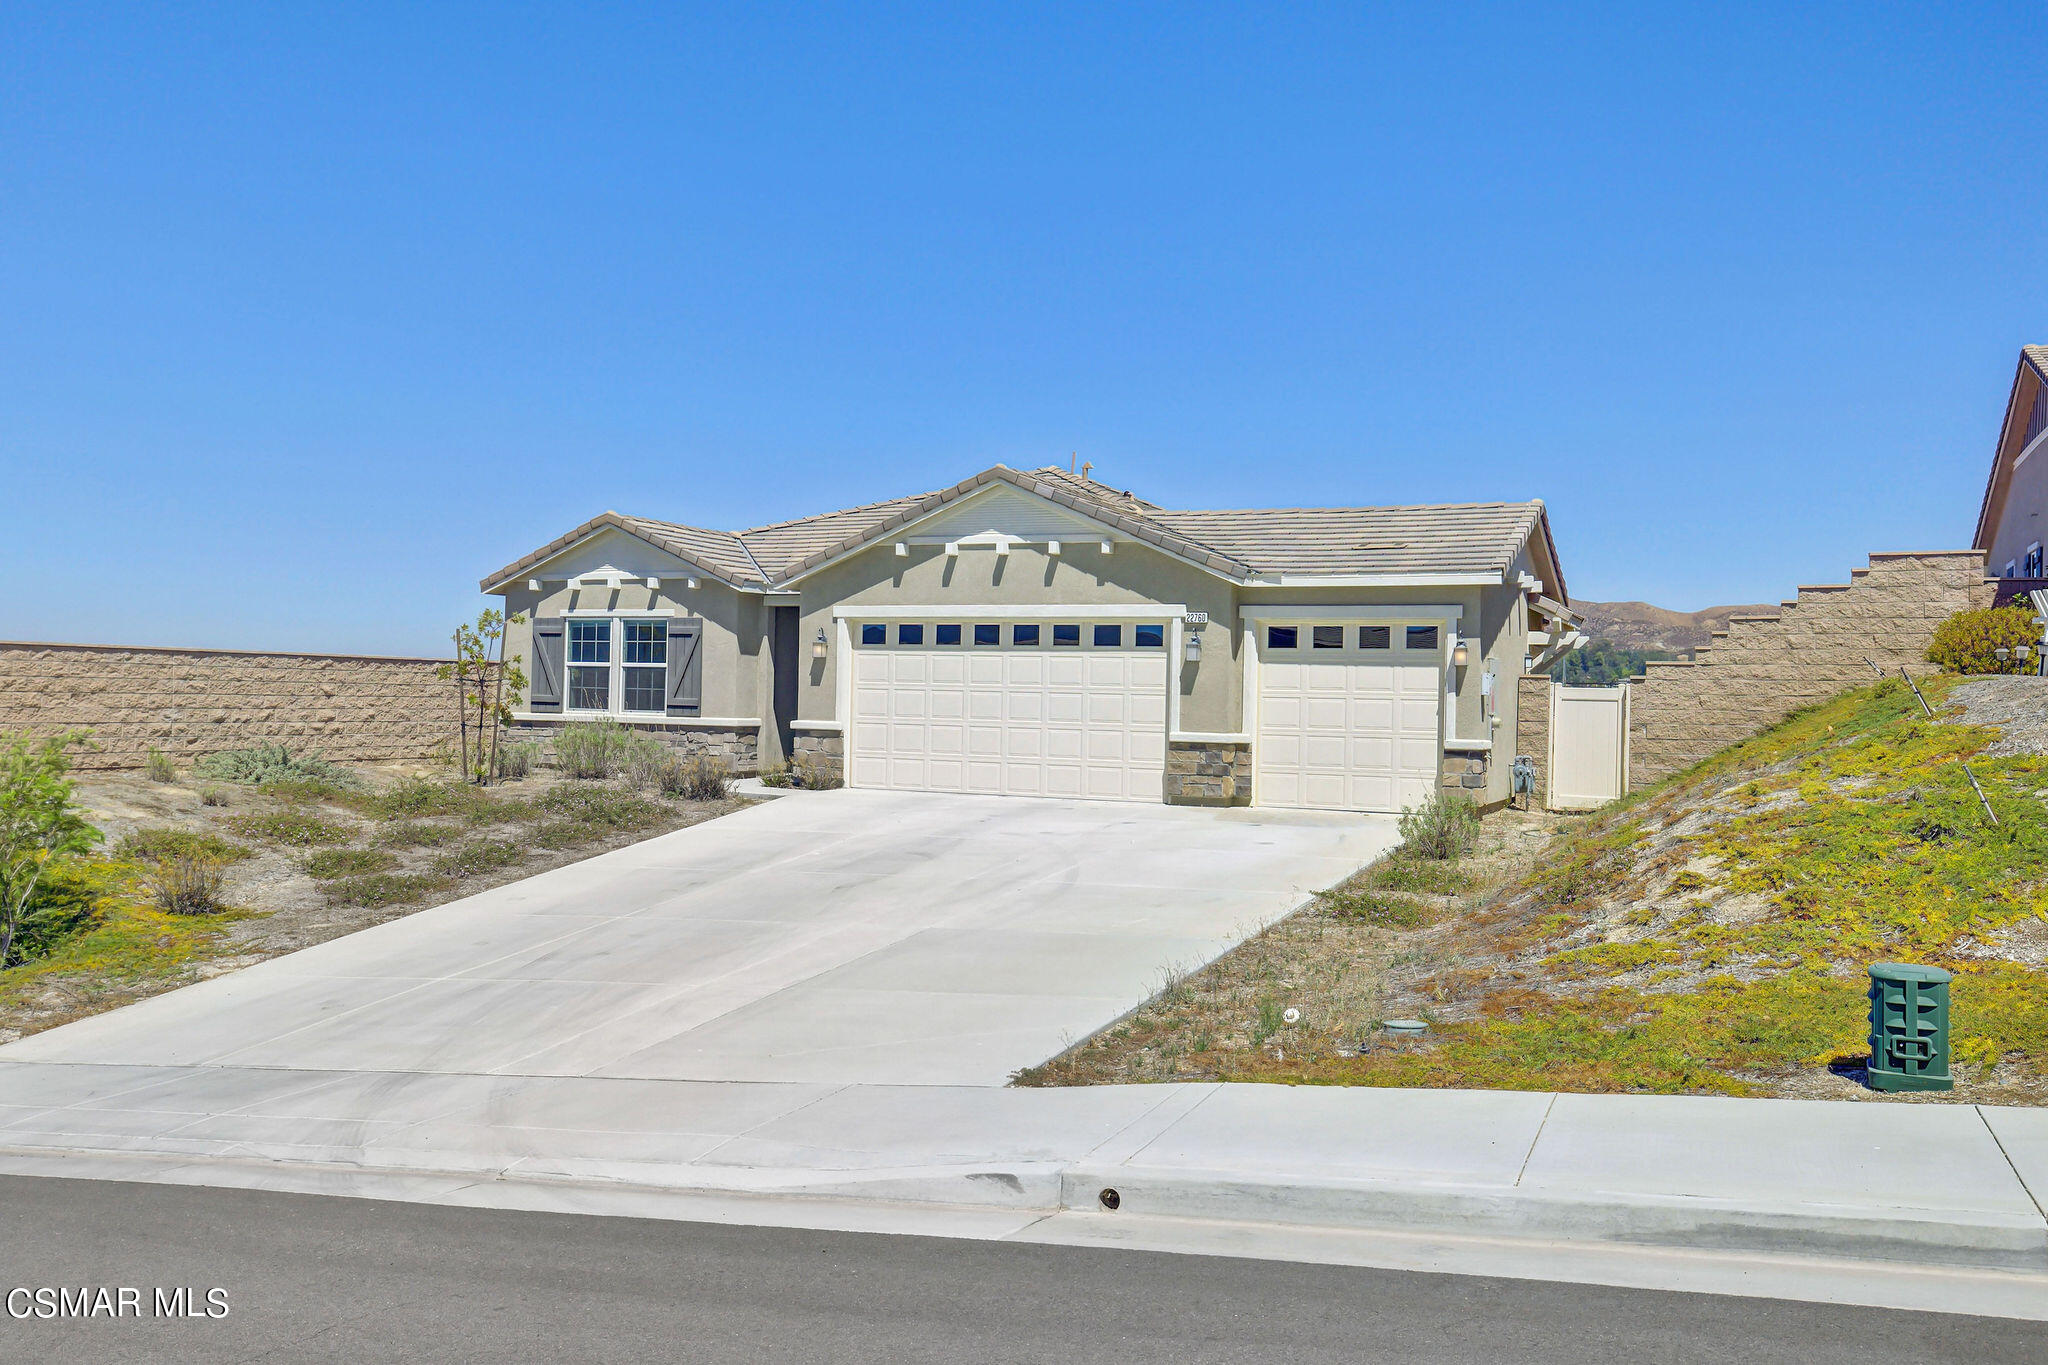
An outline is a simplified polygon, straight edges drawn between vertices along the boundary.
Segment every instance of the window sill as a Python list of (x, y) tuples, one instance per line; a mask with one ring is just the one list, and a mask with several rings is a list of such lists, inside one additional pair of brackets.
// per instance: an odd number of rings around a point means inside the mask
[(595, 712), (536, 713), (515, 712), (512, 718), (515, 722), (590, 722), (607, 719), (628, 726), (733, 729), (760, 729), (761, 721), (756, 718), (688, 717), (671, 717), (648, 714), (618, 714)]

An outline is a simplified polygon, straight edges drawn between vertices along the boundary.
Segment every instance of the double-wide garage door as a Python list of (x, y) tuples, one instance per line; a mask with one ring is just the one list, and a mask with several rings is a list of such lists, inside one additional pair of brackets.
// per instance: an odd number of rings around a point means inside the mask
[(1169, 670), (1163, 622), (994, 624), (932, 622), (854, 625), (851, 728), (847, 779), (855, 787), (1141, 801), (1163, 800)]

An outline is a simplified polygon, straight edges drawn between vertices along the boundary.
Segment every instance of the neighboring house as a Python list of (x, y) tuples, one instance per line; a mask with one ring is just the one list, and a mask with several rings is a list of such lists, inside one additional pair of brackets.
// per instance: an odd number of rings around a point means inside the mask
[(1421, 507), (1211, 511), (1172, 510), (1055, 467), (1020, 473), (999, 465), (946, 490), (730, 533), (606, 512), (482, 581), (526, 622), (507, 633), (508, 652), (523, 655), (533, 684), (515, 708), (525, 733), (603, 715), (730, 758), (741, 771), (800, 755), (838, 770), (853, 787), (1390, 811), (1422, 802), (1441, 782), (1489, 803), (1507, 798), (1520, 675), (1547, 665), (1577, 637), (1542, 502)]
[[(2003, 580), (2048, 580), (2043, 547), (2048, 538), (2048, 346), (2024, 346), (2022, 352), (1981, 507), (1973, 546), (1985, 554), (1987, 574)], [(2006, 600), (2032, 584), (2002, 583), (1999, 600)]]

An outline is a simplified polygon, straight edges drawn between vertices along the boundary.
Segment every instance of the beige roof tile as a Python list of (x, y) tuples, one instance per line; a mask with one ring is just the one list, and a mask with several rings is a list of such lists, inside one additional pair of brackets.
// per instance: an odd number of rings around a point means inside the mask
[(485, 580), (486, 589), (559, 552), (604, 524), (622, 527), (741, 587), (781, 583), (1000, 479), (1066, 505), (1128, 534), (1228, 576), (1465, 573), (1505, 572), (1544, 517), (1541, 501), (1369, 508), (1173, 510), (1053, 466), (1020, 473), (998, 465), (950, 488), (731, 533), (607, 512)]
[(1251, 565), (1261, 573), (1308, 574), (1385, 574), (1499, 572), (1512, 564), (1543, 510), (1540, 502), (1399, 507), (1158, 511), (1148, 514), (1151, 521)]

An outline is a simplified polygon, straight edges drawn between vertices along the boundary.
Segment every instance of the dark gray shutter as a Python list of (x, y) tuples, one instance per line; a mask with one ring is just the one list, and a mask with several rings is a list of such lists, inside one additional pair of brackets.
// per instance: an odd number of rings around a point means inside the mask
[(667, 645), (666, 704), (670, 715), (695, 715), (701, 712), (701, 620), (672, 619), (669, 625)]
[(565, 619), (560, 617), (536, 617), (533, 621), (533, 672), (530, 680), (529, 705), (534, 712), (558, 712), (562, 709), (565, 650)]

